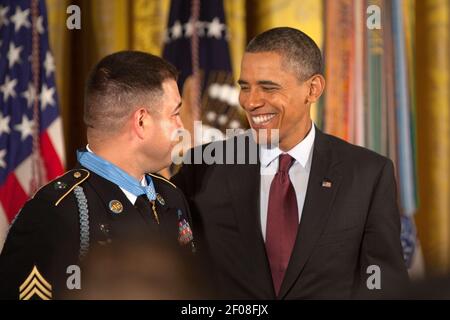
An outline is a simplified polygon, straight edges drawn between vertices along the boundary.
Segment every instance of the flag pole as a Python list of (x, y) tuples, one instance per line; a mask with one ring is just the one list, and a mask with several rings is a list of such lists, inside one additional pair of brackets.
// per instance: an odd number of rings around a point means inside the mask
[(40, 89), (39, 91), (40, 68), (40, 58), (39, 33), (37, 25), (39, 16), (39, 0), (31, 0), (32, 36), (32, 64), (33, 84), (35, 92), (33, 107), (33, 123), (32, 146), (32, 169), (31, 190), (33, 194), (42, 184), (43, 166), (41, 165), (40, 146), (40, 140), (39, 136), (40, 128), (39, 105), (39, 97)]
[[(197, 26), (199, 26), (200, 5), (200, 0), (192, 0), (191, 5), (191, 20), (193, 28), (192, 29), (193, 31), (191, 39), (191, 50), (192, 72), (193, 72), (192, 81), (191, 104), (193, 121), (201, 121), (201, 104), (200, 106), (201, 86), (200, 81), (201, 79), (199, 61), (199, 38), (198, 33)], [(202, 141), (194, 141), (195, 146)]]

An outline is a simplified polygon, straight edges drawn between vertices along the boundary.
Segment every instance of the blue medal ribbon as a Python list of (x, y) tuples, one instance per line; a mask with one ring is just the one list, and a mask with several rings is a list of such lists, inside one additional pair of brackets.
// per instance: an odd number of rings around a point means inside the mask
[(156, 193), (153, 182), (150, 176), (145, 175), (148, 186), (142, 186), (138, 180), (131, 176), (121, 169), (113, 164), (105, 160), (91, 152), (81, 151), (77, 151), (77, 159), (80, 164), (100, 176), (126, 190), (136, 196), (139, 196), (145, 194), (150, 201), (154, 201), (156, 198)]

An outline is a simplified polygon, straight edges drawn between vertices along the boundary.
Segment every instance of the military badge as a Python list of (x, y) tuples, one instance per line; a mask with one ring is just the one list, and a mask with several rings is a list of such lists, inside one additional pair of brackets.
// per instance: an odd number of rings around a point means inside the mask
[(151, 202), (153, 214), (158, 225), (159, 224), (160, 224), (158, 213), (157, 214), (156, 207), (154, 199), (153, 201), (149, 201)]
[(67, 188), (67, 184), (66, 183), (61, 181), (58, 181), (54, 183), (54, 186), (55, 190), (63, 190)]
[(157, 192), (156, 197), (157, 201), (163, 206), (165, 205), (165, 201), (163, 197), (158, 193)]
[(180, 209), (178, 209), (178, 228), (179, 232), (178, 239), (180, 245), (186, 245), (190, 243), (191, 244), (192, 252), (195, 252), (196, 250), (193, 240), (194, 240), (192, 230), (189, 224), (185, 218), (184, 218), (182, 213)]
[(105, 238), (105, 240), (101, 240), (97, 241), (98, 244), (102, 246), (104, 246), (112, 243), (112, 239), (110, 237), (110, 226), (107, 224), (103, 224), (103, 223), (99, 225), (99, 228)]
[(19, 299), (22, 300), (29, 300), (39, 298), (43, 300), (52, 300), (52, 288), (51, 284), (47, 281), (39, 271), (35, 264), (32, 270), (23, 283), (19, 287), (20, 292)]
[(101, 231), (104, 235), (109, 235), (110, 233), (110, 229), (109, 225), (105, 224), (100, 224), (99, 227)]
[(189, 242), (193, 240), (193, 236), (192, 231), (190, 227), (188, 222), (184, 218), (180, 220), (179, 219), (178, 225), (179, 231), (179, 235), (178, 240), (180, 244), (185, 245), (189, 243)]
[(114, 213), (118, 214), (122, 212), (123, 210), (123, 206), (121, 202), (117, 200), (111, 200), (109, 203), (109, 209)]

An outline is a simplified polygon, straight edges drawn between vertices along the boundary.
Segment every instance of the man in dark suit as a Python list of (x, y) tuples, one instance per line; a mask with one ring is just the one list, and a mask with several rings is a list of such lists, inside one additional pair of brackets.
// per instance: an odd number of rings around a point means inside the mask
[[(219, 297), (244, 299), (363, 298), (389, 297), (408, 280), (400, 242), (400, 219), (396, 196), (396, 187), (393, 164), (389, 159), (321, 132), (314, 125), (310, 116), (310, 106), (319, 99), (325, 87), (321, 53), (314, 41), (301, 31), (290, 28), (275, 28), (258, 35), (249, 43), (243, 56), (239, 84), (241, 88), (239, 99), (253, 130), (251, 135), (239, 135), (225, 141), (195, 148), (186, 156), (186, 162), (172, 181), (184, 191), (190, 205), (199, 246), (199, 252), (205, 255), (211, 268), (211, 277)], [(196, 154), (207, 154), (217, 160), (213, 165), (196, 161)], [(254, 162), (255, 149), (257, 156)]]
[[(163, 244), (177, 252), (181, 262), (189, 260), (194, 246), (187, 204), (182, 192), (161, 176), (153, 174), (170, 165), (173, 133), (182, 127), (179, 112), (181, 101), (176, 82), (177, 73), (173, 66), (158, 57), (143, 52), (123, 51), (104, 57), (93, 69), (87, 83), (85, 101), (85, 122), (87, 126), (88, 147), (78, 153), (78, 164), (75, 168), (42, 188), (25, 205), (12, 225), (0, 257), (0, 298), (22, 299), (41, 298), (97, 297), (93, 292), (84, 292), (84, 288), (97, 289), (90, 283), (86, 283), (83, 275), (92, 273), (82, 267), (78, 287), (75, 278), (70, 278), (88, 255), (91, 266), (95, 267), (95, 257), (89, 256), (91, 249), (98, 246), (95, 256), (103, 248), (113, 253), (124, 252), (115, 256), (116, 264), (108, 267), (110, 271), (120, 264), (134, 265), (149, 261), (148, 257), (131, 261), (124, 261), (134, 249), (143, 247), (151, 250), (141, 250), (147, 255), (155, 253), (155, 244)], [(153, 278), (160, 273), (158, 256), (154, 255), (151, 265), (133, 270), (149, 270), (141, 280), (153, 281), (164, 291), (164, 277)], [(140, 294), (117, 288), (114, 298), (139, 297), (152, 297), (151, 292)], [(119, 277), (121, 281), (110, 279), (111, 283), (126, 283), (127, 276), (136, 280), (136, 274), (106, 272)], [(168, 292), (160, 292), (159, 297), (169, 297)], [(40, 284), (32, 283), (31, 279), (37, 279)], [(128, 251), (122, 250), (126, 244)]]

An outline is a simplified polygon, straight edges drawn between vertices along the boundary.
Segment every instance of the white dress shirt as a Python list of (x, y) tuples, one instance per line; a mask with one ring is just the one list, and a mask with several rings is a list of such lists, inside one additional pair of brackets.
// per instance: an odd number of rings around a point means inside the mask
[[(120, 187), (119, 187), (125, 195), (130, 202), (134, 205), (138, 197), (128, 191)], [(147, 182), (144, 175), (141, 181), (141, 185), (143, 186), (147, 186)], [(86, 147), (87, 151), (93, 153), (93, 152), (89, 147), (89, 145), (86, 145)]]
[[(287, 152), (295, 161), (289, 170), (289, 176), (294, 188), (296, 195), (298, 210), (298, 217), (300, 222), (305, 199), (311, 166), (313, 146), (315, 137), (315, 127), (313, 122), (311, 129), (305, 138), (299, 143)], [(268, 207), (270, 188), (274, 176), (278, 170), (279, 160), (279, 155), (283, 153), (278, 147), (269, 149), (265, 148), (261, 146), (260, 160), (261, 164), (260, 173), (261, 177), (260, 194), (260, 218), (263, 238), (266, 239), (266, 232)]]

